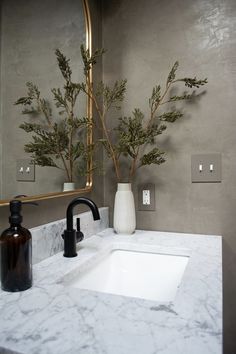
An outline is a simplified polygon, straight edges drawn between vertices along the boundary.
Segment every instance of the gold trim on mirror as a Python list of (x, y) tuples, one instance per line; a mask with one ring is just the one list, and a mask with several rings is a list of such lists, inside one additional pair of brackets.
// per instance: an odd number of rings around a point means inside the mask
[[(83, 2), (84, 13), (85, 17), (86, 29), (86, 48), (91, 54), (92, 52), (92, 33), (91, 16), (89, 7), (88, 0), (82, 0)], [(91, 188), (93, 183), (92, 178), (92, 166), (93, 164), (92, 157), (90, 154), (90, 158), (88, 162), (88, 172), (86, 186), (87, 187)], [(92, 111), (93, 107), (92, 103), (92, 99), (91, 97), (87, 97), (87, 116), (90, 122), (92, 123)], [(92, 128), (92, 124), (88, 127), (87, 138), (87, 145), (91, 147), (93, 140)], [(89, 81), (92, 82), (92, 68), (89, 72)]]
[[(29, 197), (19, 198), (19, 200), (30, 201), (37, 201), (57, 198), (60, 197), (64, 197), (83, 194), (91, 192), (93, 182), (92, 169), (92, 155), (88, 162), (88, 172), (87, 176), (86, 185), (84, 188), (66, 192), (49, 193), (40, 195), (37, 195)], [(89, 5), (89, 0), (82, 0), (85, 20), (86, 40), (86, 50), (87, 48), (91, 54), (92, 51), (92, 34), (91, 15)], [(90, 122), (92, 122), (92, 100), (89, 96), (87, 99), (87, 116)], [(88, 127), (87, 134), (87, 145), (91, 145), (93, 141), (92, 125)], [(0, 200), (0, 206), (9, 205), (10, 200)], [(92, 68), (90, 72), (89, 80), (92, 81)]]

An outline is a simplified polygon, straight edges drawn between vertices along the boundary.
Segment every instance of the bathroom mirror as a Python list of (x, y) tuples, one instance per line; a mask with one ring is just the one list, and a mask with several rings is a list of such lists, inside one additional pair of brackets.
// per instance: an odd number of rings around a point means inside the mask
[[(28, 133), (19, 127), (24, 122), (38, 123), (41, 118), (40, 124), (44, 124), (41, 116), (35, 118), (27, 114), (22, 114), (22, 106), (13, 104), (21, 97), (26, 96), (27, 90), (26, 83), (31, 82), (38, 86), (41, 96), (47, 100), (52, 108), (52, 116), (55, 122), (59, 122), (61, 118), (59, 111), (55, 106), (54, 99), (51, 88), (63, 88), (65, 82), (58, 66), (55, 50), (58, 49), (69, 59), (72, 72), (72, 81), (78, 83), (84, 81), (83, 68), (79, 45), (84, 44), (91, 51), (91, 24), (88, 0), (50, 0), (46, 1), (26, 0), (2, 0), (1, 5), (1, 78), (0, 82), (1, 96), (0, 102), (1, 106), (0, 123), (0, 205), (7, 205), (9, 200), (19, 195), (25, 195), (27, 200), (39, 200), (87, 192), (92, 188), (92, 174), (88, 173), (82, 176), (78, 173), (75, 178), (75, 189), (64, 192), (63, 184), (68, 181), (64, 171), (58, 168), (32, 164), (31, 154), (25, 151), (25, 145), (31, 142), (33, 133)], [(92, 109), (92, 103), (83, 95), (79, 95), (75, 106), (76, 116), (81, 118), (86, 117), (91, 119)], [(92, 140), (92, 129), (85, 126), (81, 134), (86, 144), (90, 144)], [(91, 163), (91, 157), (88, 162), (88, 170)]]

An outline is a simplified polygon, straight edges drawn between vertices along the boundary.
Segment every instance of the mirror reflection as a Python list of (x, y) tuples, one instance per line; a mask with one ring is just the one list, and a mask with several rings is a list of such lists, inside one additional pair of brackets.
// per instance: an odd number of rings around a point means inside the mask
[[(83, 80), (83, 67), (80, 55), (80, 45), (86, 42), (86, 31), (83, 4), (82, 0), (52, 0), (45, 2), (41, 2), (33, 0), (6, 0), (2, 2), (1, 15), (1, 104), (0, 129), (0, 199), (9, 199), (17, 195), (23, 195), (32, 196), (84, 187), (86, 180), (85, 161), (88, 151), (86, 147), (86, 97), (79, 92), (79, 85)], [(63, 183), (75, 183), (67, 186)]]

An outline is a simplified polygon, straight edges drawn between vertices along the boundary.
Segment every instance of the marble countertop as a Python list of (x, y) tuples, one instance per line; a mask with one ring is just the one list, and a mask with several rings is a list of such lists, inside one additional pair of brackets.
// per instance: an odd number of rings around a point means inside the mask
[[(72, 258), (65, 258), (59, 253), (35, 265), (33, 269), (34, 279), (34, 286), (25, 292), (13, 293), (0, 292), (0, 353), (43, 354), (151, 354), (160, 353), (167, 354), (222, 354), (222, 263), (221, 236), (211, 236), (149, 231), (138, 231), (132, 236), (116, 236), (111, 229), (107, 229), (78, 244), (78, 257)], [(190, 257), (181, 284), (173, 302), (157, 302), (84, 290), (63, 285), (62, 279), (66, 278), (68, 273), (81, 268), (87, 262), (92, 262), (98, 253), (104, 252), (116, 242), (129, 244), (129, 249), (134, 249), (139, 244), (149, 248), (154, 247), (160, 249), (160, 253), (177, 254), (189, 252)]]

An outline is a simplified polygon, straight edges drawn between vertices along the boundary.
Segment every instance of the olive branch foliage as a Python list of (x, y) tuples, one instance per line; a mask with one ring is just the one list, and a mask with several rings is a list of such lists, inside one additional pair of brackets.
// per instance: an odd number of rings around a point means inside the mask
[(68, 182), (73, 182), (76, 174), (81, 175), (86, 175), (88, 171), (87, 167), (94, 148), (92, 144), (88, 145), (84, 140), (85, 132), (85, 128), (90, 128), (91, 122), (87, 117), (78, 117), (75, 112), (78, 97), (82, 92), (80, 83), (76, 83), (72, 81), (72, 71), (70, 67), (70, 60), (65, 57), (58, 48), (55, 52), (57, 63), (64, 80), (64, 84), (63, 88), (53, 88), (51, 91), (54, 103), (58, 111), (58, 118), (53, 117), (51, 106), (47, 100), (42, 97), (38, 87), (31, 82), (26, 82), (27, 92), (26, 96), (19, 98), (14, 104), (23, 106), (22, 113), (25, 115), (29, 115), (34, 121), (38, 118), (43, 117), (43, 120), (38, 119), (37, 123), (27, 122), (20, 124), (20, 128), (27, 133), (31, 133), (31, 141), (25, 145), (25, 151), (30, 154), (35, 163), (40, 166), (47, 166), (59, 168), (65, 171)]
[(189, 89), (197, 89), (207, 83), (207, 79), (200, 79), (187, 77), (181, 78), (175, 78), (179, 65), (178, 61), (175, 62), (168, 76), (164, 87), (157, 85), (153, 88), (149, 102), (149, 114), (147, 118), (139, 108), (134, 109), (131, 116), (118, 118), (118, 124), (116, 128), (111, 131), (107, 122), (107, 118), (112, 107), (120, 110), (120, 105), (124, 99), (126, 90), (126, 80), (116, 81), (113, 86), (109, 86), (102, 82), (95, 86), (89, 79), (91, 69), (96, 63), (98, 58), (104, 54), (104, 50), (98, 50), (91, 54), (82, 44), (81, 49), (81, 54), (84, 64), (85, 84), (80, 87), (92, 100), (98, 114), (101, 129), (103, 133), (103, 138), (99, 140), (106, 152), (108, 157), (112, 159), (113, 164), (116, 176), (118, 182), (122, 181), (124, 177), (121, 172), (121, 159), (126, 156), (129, 166), (128, 179), (126, 176), (125, 180), (132, 181), (138, 168), (153, 164), (159, 165), (165, 162), (164, 152), (157, 145), (157, 137), (163, 133), (167, 128), (168, 123), (173, 123), (184, 115), (182, 112), (175, 108), (161, 114), (162, 105), (179, 101), (190, 100), (196, 97), (195, 90), (191, 92), (184, 92), (180, 95), (171, 95), (171, 88), (178, 83), (182, 83)]

